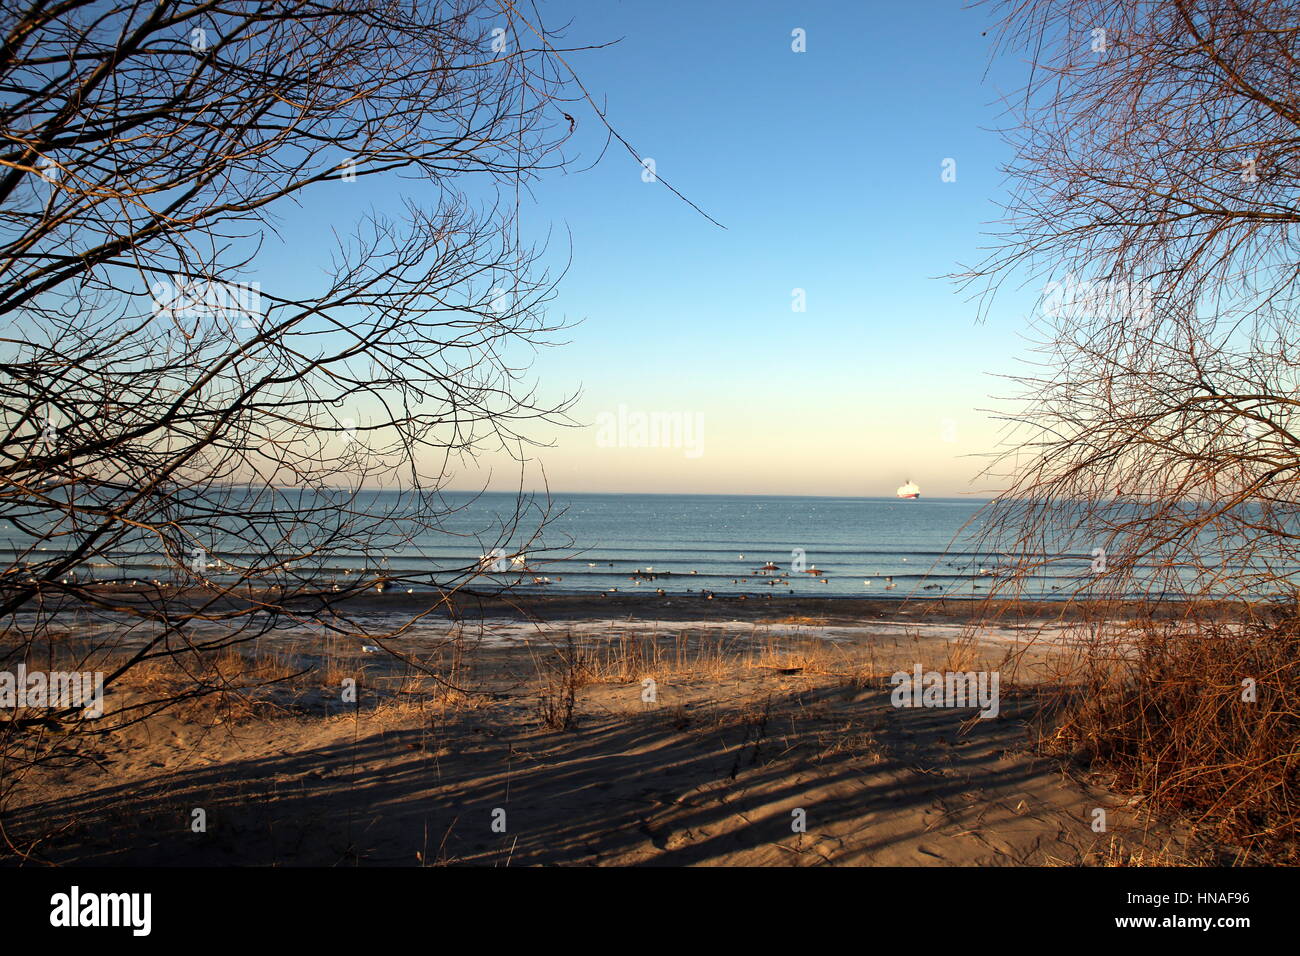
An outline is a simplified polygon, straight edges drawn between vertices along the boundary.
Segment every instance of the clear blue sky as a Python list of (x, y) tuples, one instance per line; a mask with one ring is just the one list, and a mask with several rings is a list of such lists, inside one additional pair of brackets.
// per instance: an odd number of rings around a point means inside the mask
[[(692, 458), (679, 449), (599, 447), (595, 428), (538, 432), (559, 446), (538, 452), (552, 490), (882, 495), (912, 477), (928, 496), (988, 492), (989, 483), (971, 485), (997, 429), (980, 410), (1008, 388), (992, 376), (1015, 370), (1032, 293), (1006, 296), (986, 323), (977, 323), (974, 307), (943, 275), (978, 259), (1005, 184), (998, 168), (1008, 155), (996, 132), (1000, 95), (1020, 80), (1015, 61), (990, 65), (987, 13), (952, 2), (658, 2), (542, 2), (550, 24), (572, 21), (565, 39), (572, 45), (621, 39), (614, 47), (570, 57), (590, 91), (607, 101), (609, 118), (663, 176), (728, 228), (714, 227), (661, 186), (644, 183), (637, 162), (615, 145), (596, 169), (546, 178), (523, 213), (523, 233), (539, 240), (552, 228), (557, 259), (568, 255), (567, 230), (573, 234), (573, 264), (554, 305), (555, 314), (580, 323), (565, 347), (539, 355), (535, 370), (549, 394), (583, 390), (575, 415), (588, 424), (619, 408), (703, 416), (702, 452)], [(595, 117), (579, 105), (575, 168), (585, 167), (605, 138)], [(496, 487), (513, 487), (517, 470), (495, 458)], [(807, 53), (791, 52), (791, 30), (806, 29)], [(794, 288), (806, 289), (807, 312), (791, 311)], [(956, 159), (956, 182), (941, 181), (942, 160)], [(470, 488), (480, 480), (468, 472), (451, 485)]]

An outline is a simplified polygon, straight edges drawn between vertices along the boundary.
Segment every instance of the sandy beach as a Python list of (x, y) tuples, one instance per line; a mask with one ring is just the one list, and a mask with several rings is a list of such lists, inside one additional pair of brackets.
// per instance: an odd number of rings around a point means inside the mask
[[(493, 606), (471, 622), (431, 621), (386, 643), (400, 658), (370, 646), (287, 630), (226, 654), (220, 667), (225, 688), (94, 740), (94, 768), (41, 767), (7, 796), (3, 860), (88, 864), (421, 865), (1080, 865), (1182, 860), (1196, 853), (1184, 832), (1147, 816), (1066, 754), (1043, 749), (1040, 702), (1075, 626), (1024, 606), (1013, 620), (971, 632), (969, 608), (837, 601), (793, 606), (692, 601), (552, 596), (524, 607)], [(996, 717), (981, 719), (974, 707), (896, 707), (890, 675), (917, 667), (943, 672), (1000, 672), (1000, 704)], [(181, 677), (162, 665), (141, 667), (107, 695), (105, 724)], [(390, 618), (367, 605), (350, 613), (380, 623)], [(355, 703), (343, 690), (354, 679)]]

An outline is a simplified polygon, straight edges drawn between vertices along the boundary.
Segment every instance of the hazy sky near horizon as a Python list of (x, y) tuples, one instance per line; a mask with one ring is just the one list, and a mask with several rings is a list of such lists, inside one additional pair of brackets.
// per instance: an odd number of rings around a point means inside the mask
[[(986, 322), (977, 322), (974, 303), (944, 276), (979, 260), (1006, 185), (998, 167), (1009, 155), (995, 131), (1003, 113), (998, 98), (1022, 81), (1015, 60), (989, 66), (988, 13), (946, 0), (909, 4), (862, 2), (661, 2), (559, 0), (539, 4), (552, 28), (568, 21), (568, 45), (620, 41), (607, 49), (572, 54), (570, 61), (617, 128), (666, 179), (727, 228), (718, 228), (658, 184), (643, 182), (642, 167), (616, 144), (590, 169), (606, 137), (589, 107), (568, 107), (580, 126), (568, 149), (574, 171), (545, 175), (523, 207), (524, 237), (551, 240), (550, 262), (570, 265), (551, 308), (553, 317), (575, 323), (564, 346), (539, 352), (532, 371), (547, 398), (580, 391), (572, 428), (535, 428), (531, 433), (555, 447), (536, 449), (523, 484), (567, 491), (887, 495), (909, 477), (928, 495), (988, 494), (995, 484), (975, 480), (1000, 431), (986, 411), (1009, 386), (996, 377), (1016, 370), (1033, 293), (1004, 295)], [(657, 413), (688, 427), (682, 447), (634, 447), (636, 414)], [(520, 469), (506, 455), (488, 455), (482, 462), (497, 490), (517, 487)], [(484, 476), (467, 467), (448, 481), (451, 488), (477, 488)], [(795, 28), (806, 30), (806, 53), (791, 50)], [(955, 160), (956, 181), (942, 181), (944, 159)], [(802, 289), (807, 311), (792, 309)]]

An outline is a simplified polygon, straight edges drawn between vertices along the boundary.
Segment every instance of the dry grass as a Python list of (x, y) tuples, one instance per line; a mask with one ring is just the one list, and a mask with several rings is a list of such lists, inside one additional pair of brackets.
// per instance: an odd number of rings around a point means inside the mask
[(1144, 624), (1121, 635), (1101, 636), (1080, 655), (1049, 743), (1110, 774), (1120, 788), (1142, 795), (1149, 807), (1187, 820), (1201, 833), (1240, 849), (1239, 857), (1259, 862), (1300, 864), (1300, 621), (1280, 624)]
[(120, 683), (121, 688), (156, 701), (174, 701), (174, 713), (182, 720), (201, 724), (240, 723), (275, 713), (281, 709), (269, 701), (254, 695), (257, 690), (292, 680), (301, 673), (284, 654), (244, 655), (231, 648), (216, 654), (200, 654), (145, 660), (125, 673)]
[(574, 641), (570, 650), (575, 667), (583, 672), (585, 683), (628, 683), (651, 677), (659, 680), (667, 678), (717, 680), (749, 670), (781, 671), (843, 676), (859, 669), (858, 651), (814, 636), (781, 637), (755, 627), (746, 633), (686, 629), (669, 633), (621, 632), (600, 640), (581, 643)]
[(591, 683), (627, 683), (650, 677), (660, 680), (670, 676), (718, 677), (730, 671), (747, 652), (748, 638), (722, 632), (682, 630), (672, 634), (648, 633), (642, 630), (617, 633), (604, 640), (577, 646), (575, 659)]

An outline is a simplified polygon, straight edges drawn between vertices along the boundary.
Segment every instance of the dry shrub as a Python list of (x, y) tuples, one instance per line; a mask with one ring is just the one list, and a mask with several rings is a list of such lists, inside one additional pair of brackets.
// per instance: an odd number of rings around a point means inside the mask
[(534, 663), (537, 670), (540, 688), (537, 709), (541, 721), (548, 729), (564, 731), (573, 727), (577, 691), (588, 683), (588, 679), (581, 654), (572, 634), (567, 632), (563, 645), (553, 648), (551, 653), (540, 658), (534, 656)]
[(278, 656), (245, 656), (232, 648), (213, 655), (195, 654), (146, 660), (136, 665), (123, 676), (124, 686), (153, 700), (170, 702), (168, 708), (181, 720), (197, 723), (239, 723), (269, 714), (278, 709), (272, 703), (254, 696), (254, 691), (292, 679), (299, 674), (288, 661)]
[(1173, 812), (1214, 837), (1241, 848), (1246, 857), (1263, 862), (1300, 862), (1300, 678), (1300, 620), (1276, 624), (1145, 624), (1130, 632), (1125, 642), (1098, 640), (1080, 659), (1083, 681), (1071, 688), (1055, 739), (1095, 766), (1113, 771), (1117, 785), (1143, 794), (1153, 809)]

